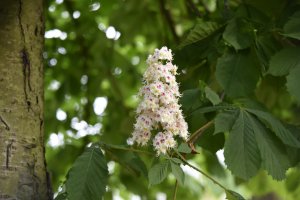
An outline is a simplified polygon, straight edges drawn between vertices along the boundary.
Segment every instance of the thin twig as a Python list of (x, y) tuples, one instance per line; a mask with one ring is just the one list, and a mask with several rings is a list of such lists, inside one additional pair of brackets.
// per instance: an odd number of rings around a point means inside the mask
[(226, 191), (228, 190), (228, 189), (216, 180), (201, 170), (187, 162), (187, 160), (178, 152), (176, 152), (179, 157), (180, 157), (184, 164), (185, 164), (197, 171), (209, 179), (214, 183)]
[(173, 196), (173, 200), (176, 200), (176, 198), (178, 187), (178, 183), (177, 179), (176, 179), (174, 191)]

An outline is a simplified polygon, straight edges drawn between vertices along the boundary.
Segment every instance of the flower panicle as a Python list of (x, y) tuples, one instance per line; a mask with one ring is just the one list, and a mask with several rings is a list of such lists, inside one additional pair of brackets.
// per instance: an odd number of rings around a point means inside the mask
[(132, 144), (136, 143), (143, 146), (148, 144), (152, 133), (156, 132), (156, 134), (153, 138), (153, 146), (157, 153), (157, 155), (166, 154), (167, 150), (176, 147), (177, 143), (175, 139), (177, 135), (186, 141), (189, 135), (188, 130), (188, 126), (184, 118), (178, 102), (178, 99), (181, 95), (179, 91), (179, 87), (176, 81), (177, 70), (177, 66), (172, 64), (173, 57), (171, 49), (163, 47), (160, 49), (155, 49), (154, 53), (148, 57), (147, 62), (148, 67), (143, 76), (143, 86), (139, 91), (138, 95), (142, 100), (139, 105), (136, 112), (137, 116), (132, 137), (128, 139), (128, 144)]

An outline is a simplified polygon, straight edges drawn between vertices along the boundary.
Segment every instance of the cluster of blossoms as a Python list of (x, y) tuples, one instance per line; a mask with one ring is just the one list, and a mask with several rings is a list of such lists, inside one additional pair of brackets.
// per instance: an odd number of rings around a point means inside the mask
[(160, 50), (156, 48), (154, 54), (149, 56), (147, 60), (148, 67), (143, 77), (144, 81), (144, 86), (140, 89), (139, 94), (142, 100), (137, 109), (137, 117), (132, 136), (128, 141), (129, 144), (137, 143), (139, 145), (146, 145), (151, 138), (151, 133), (158, 132), (153, 139), (153, 145), (158, 155), (166, 153), (168, 149), (174, 148), (177, 144), (174, 137), (178, 135), (186, 141), (189, 135), (188, 131), (188, 127), (183, 117), (182, 112), (178, 103), (178, 97), (180, 96), (179, 89), (175, 76), (177, 73), (177, 66), (173, 65), (171, 62), (173, 58), (171, 51), (167, 47), (162, 47)]

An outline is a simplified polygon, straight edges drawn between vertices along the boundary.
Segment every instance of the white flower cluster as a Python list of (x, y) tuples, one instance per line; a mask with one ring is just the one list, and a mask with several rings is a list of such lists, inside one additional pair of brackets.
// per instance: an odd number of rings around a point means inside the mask
[(173, 65), (171, 61), (173, 59), (171, 50), (166, 47), (162, 47), (161, 49), (155, 49), (154, 54), (149, 56), (147, 60), (148, 67), (143, 77), (144, 81), (144, 85), (139, 92), (139, 96), (143, 98), (137, 109), (137, 114), (138, 114), (132, 135), (132, 137), (128, 139), (128, 144), (136, 143), (140, 145), (146, 145), (150, 139), (153, 132), (158, 132), (153, 139), (153, 145), (158, 155), (166, 153), (168, 149), (174, 148), (177, 144), (174, 138), (174, 136), (178, 135), (186, 141), (189, 135), (188, 131), (188, 127), (183, 117), (182, 112), (178, 103), (178, 97), (180, 96), (179, 89), (175, 76), (177, 73), (177, 66)]

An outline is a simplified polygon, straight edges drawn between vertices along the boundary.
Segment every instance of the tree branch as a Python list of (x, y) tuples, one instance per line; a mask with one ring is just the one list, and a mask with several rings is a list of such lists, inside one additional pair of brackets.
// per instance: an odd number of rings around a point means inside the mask
[(201, 135), (201, 134), (213, 124), (213, 120), (212, 120), (208, 122), (201, 127), (192, 134), (187, 143), (194, 143)]
[(155, 155), (155, 154), (150, 152), (137, 149), (130, 148), (114, 145), (109, 145), (101, 142), (101, 143), (99, 142), (98, 144), (104, 149), (113, 149), (120, 150), (129, 151), (133, 152), (146, 154), (149, 155)]
[(165, 4), (166, 4), (165, 0), (159, 0), (160, 5), (160, 9), (162, 14), (166, 20), (167, 23), (170, 29), (176, 43), (180, 42), (179, 41), (179, 36), (178, 36), (176, 31), (174, 22), (170, 12), (166, 7)]
[(191, 9), (194, 13), (195, 15), (201, 18), (203, 16), (202, 13), (201, 14), (197, 7), (192, 0), (186, 0), (187, 4)]

